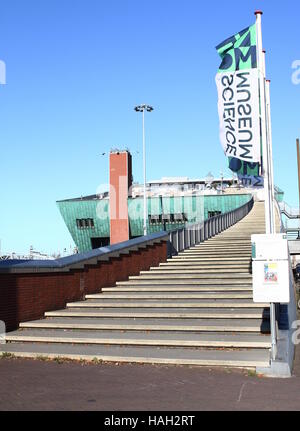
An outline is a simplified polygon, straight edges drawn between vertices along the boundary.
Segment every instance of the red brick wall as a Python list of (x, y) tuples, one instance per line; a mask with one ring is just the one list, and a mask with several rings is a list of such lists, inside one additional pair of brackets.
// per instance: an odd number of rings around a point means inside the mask
[(110, 245), (129, 240), (129, 229), (128, 206), (128, 191), (131, 186), (131, 156), (126, 150), (125, 152), (115, 153), (110, 153), (110, 192), (109, 196), (110, 212)]
[(123, 255), (118, 258), (112, 258), (107, 262), (101, 262), (96, 266), (86, 266), (81, 270), (72, 270), (68, 272), (50, 273), (34, 273), (26, 274), (22, 273), (0, 274), (0, 320), (4, 321), (8, 331), (16, 329), (21, 322), (39, 319), (43, 317), (45, 312), (63, 309), (67, 302), (82, 300), (85, 294), (100, 292), (102, 287), (114, 286), (117, 281), (127, 280), (130, 275), (138, 275), (141, 270), (147, 270), (152, 266), (156, 266), (167, 259), (167, 242), (162, 242), (137, 251), (131, 252), (127, 255)]

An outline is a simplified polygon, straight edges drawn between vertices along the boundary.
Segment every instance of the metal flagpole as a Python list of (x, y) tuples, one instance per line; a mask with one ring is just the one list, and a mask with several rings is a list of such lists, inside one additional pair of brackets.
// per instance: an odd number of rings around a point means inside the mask
[[(272, 143), (271, 115), (270, 106), (270, 80), (265, 80), (265, 86), (266, 108), (266, 122), (267, 144), (267, 157), (269, 180), (269, 190), (268, 188), (270, 207), (270, 227), (271, 233), (276, 233), (275, 218), (275, 209), (274, 204), (275, 206), (274, 195), (274, 185), (273, 166)], [(266, 79), (266, 50), (263, 50), (263, 74)]]
[[(256, 19), (257, 43), (258, 68), (259, 76), (260, 101), (261, 111), (261, 125), (262, 143), (263, 161), (262, 172), (264, 179), (265, 203), (265, 216), (266, 234), (271, 234), (272, 232), (271, 214), (270, 185), (270, 177), (269, 166), (267, 130), (266, 97), (265, 70), (264, 57), (262, 39), (262, 28), (261, 19), (263, 12), (261, 11), (255, 11)], [(274, 360), (276, 356), (277, 339), (276, 332), (276, 327), (275, 304), (271, 302), (270, 307), (271, 340), (272, 346), (272, 359)]]
[(271, 115), (270, 92), (270, 80), (266, 80), (266, 91), (267, 113), (267, 125), (268, 147), (269, 170), (270, 178), (270, 188), (271, 210), (271, 221), (272, 233), (276, 233), (275, 209), (275, 201), (274, 178), (273, 160), (272, 141), (272, 128)]
[(264, 63), (264, 57), (262, 45), (262, 36), (261, 17), (263, 13), (260, 11), (255, 11), (256, 19), (257, 45), (258, 68), (259, 78), (260, 101), (261, 111), (261, 129), (263, 161), (262, 172), (264, 179), (265, 203), (265, 215), (266, 233), (271, 234), (270, 208), (269, 191), (269, 179), (268, 162), (267, 139), (266, 116), (266, 104)]
[[(299, 199), (299, 215), (300, 213), (300, 142), (298, 138), (296, 141), (297, 152), (297, 156), (298, 172), (298, 183)], [(299, 231), (298, 234), (299, 236)]]

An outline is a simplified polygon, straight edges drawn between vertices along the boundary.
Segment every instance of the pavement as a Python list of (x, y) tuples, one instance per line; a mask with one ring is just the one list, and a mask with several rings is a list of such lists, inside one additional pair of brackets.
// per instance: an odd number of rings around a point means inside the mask
[(101, 364), (60, 361), (52, 361), (6, 358), (0, 360), (0, 411), (7, 411), (157, 411), (212, 411), (219, 410), (228, 411), (251, 410), (261, 411), (272, 410), (300, 410), (300, 347), (297, 347), (294, 374), (290, 379), (274, 379), (257, 376), (252, 371), (180, 366), (162, 366), (119, 364)]

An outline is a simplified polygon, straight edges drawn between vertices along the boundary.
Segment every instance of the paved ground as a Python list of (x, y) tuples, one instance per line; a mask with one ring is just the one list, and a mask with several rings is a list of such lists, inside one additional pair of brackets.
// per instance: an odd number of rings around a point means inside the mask
[(131, 365), (91, 364), (84, 364), (73, 362), (56, 363), (39, 360), (0, 359), (0, 411), (19, 410), (56, 410), (141, 411), (169, 410), (174, 411), (230, 410), (300, 410), (300, 348), (296, 354), (295, 376), (290, 379), (271, 379), (254, 376), (246, 371), (209, 369), (205, 368)]

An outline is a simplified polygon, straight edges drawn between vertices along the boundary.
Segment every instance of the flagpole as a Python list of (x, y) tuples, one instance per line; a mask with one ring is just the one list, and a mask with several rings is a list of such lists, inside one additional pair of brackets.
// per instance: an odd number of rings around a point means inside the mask
[[(268, 188), (270, 207), (270, 229), (272, 234), (276, 233), (275, 217), (274, 196), (274, 184), (273, 165), (272, 142), (271, 116), (270, 105), (270, 80), (265, 79), (265, 86), (266, 108), (266, 122), (267, 144), (267, 157), (269, 180), (269, 190)], [(266, 51), (264, 48), (263, 53), (263, 71), (266, 79)]]
[(270, 92), (270, 80), (266, 80), (266, 91), (267, 113), (267, 123), (268, 127), (267, 131), (268, 135), (268, 149), (269, 163), (270, 183), (270, 187), (271, 209), (271, 219), (272, 233), (276, 233), (275, 210), (275, 202), (274, 179), (273, 159), (272, 142), (272, 130), (271, 115)]
[(263, 12), (261, 11), (255, 11), (256, 19), (257, 41), (257, 58), (258, 62), (259, 84), (260, 95), (261, 113), (261, 121), (262, 143), (263, 163), (262, 170), (263, 170), (262, 174), (264, 178), (265, 206), (265, 217), (266, 235), (271, 233), (270, 201), (269, 196), (269, 177), (268, 162), (267, 139), (266, 116), (266, 104), (265, 81), (264, 58), (262, 40), (262, 30), (261, 19)]
[[(266, 100), (265, 65), (262, 40), (262, 11), (255, 11), (256, 19), (257, 43), (257, 50), (260, 94), (261, 114), (262, 149), (263, 155), (263, 159), (262, 174), (264, 178), (265, 206), (265, 218), (266, 234), (271, 234), (273, 230), (271, 222), (271, 215), (270, 186), (269, 160), (268, 153), (267, 125)], [(277, 337), (276, 322), (275, 307), (275, 303), (270, 303), (270, 315), (271, 337), (271, 345), (272, 343), (271, 353), (272, 359), (275, 360), (277, 347)]]

